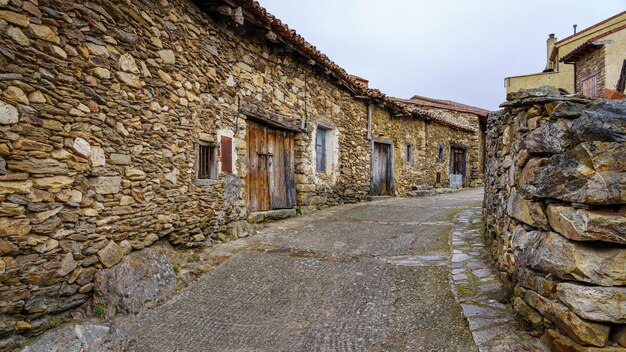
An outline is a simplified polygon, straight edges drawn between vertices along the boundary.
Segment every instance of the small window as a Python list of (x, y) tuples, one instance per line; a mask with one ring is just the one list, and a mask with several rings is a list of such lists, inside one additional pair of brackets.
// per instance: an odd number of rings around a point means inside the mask
[(197, 180), (217, 179), (218, 177), (217, 146), (198, 145), (197, 152)]
[(411, 164), (413, 164), (413, 145), (411, 144), (407, 144), (406, 147), (406, 163), (410, 165)]
[(444, 161), (445, 157), (444, 151), (444, 147), (441, 145), (439, 145), (438, 150), (437, 158), (440, 163)]
[(319, 126), (317, 128), (315, 144), (316, 158), (316, 172), (326, 172), (327, 168), (328, 154), (330, 138), (330, 130)]

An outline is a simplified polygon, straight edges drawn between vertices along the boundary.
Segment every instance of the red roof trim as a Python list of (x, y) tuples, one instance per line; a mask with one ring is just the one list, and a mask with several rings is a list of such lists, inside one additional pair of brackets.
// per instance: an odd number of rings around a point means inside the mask
[(591, 30), (614, 19), (623, 15), (626, 14), (626, 10), (622, 12), (617, 14), (613, 16), (595, 24), (578, 32), (558, 41), (555, 45), (559, 46), (558, 45), (576, 36), (582, 35), (582, 34)]

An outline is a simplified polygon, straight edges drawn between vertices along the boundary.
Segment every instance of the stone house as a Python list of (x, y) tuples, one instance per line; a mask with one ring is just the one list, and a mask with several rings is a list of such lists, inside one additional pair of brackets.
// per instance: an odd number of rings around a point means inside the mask
[(446, 165), (451, 140), (463, 141), (471, 167), (470, 186), (481, 177), (474, 172), (481, 132), (476, 119), (435, 110), (390, 98), (351, 76), (288, 27), (252, 1), (206, 1), (170, 0), (136, 1), (119, 4), (110, 1), (12, 0), (0, 2), (0, 310), (0, 336), (37, 334), (49, 327), (50, 321), (87, 301), (93, 292), (93, 278), (100, 269), (112, 267), (131, 251), (142, 249), (161, 239), (182, 247), (196, 247), (247, 235), (249, 214), (276, 209), (308, 209), (367, 199), (372, 195), (406, 194), (414, 184), (446, 184), (445, 170), (438, 181), (433, 175), (434, 145), (446, 147), (441, 164)]
[[(550, 34), (547, 40), (547, 55), (546, 66), (543, 72), (505, 78), (506, 93), (514, 93), (522, 89), (531, 89), (547, 85), (562, 89), (569, 93), (583, 92), (582, 85), (585, 80), (587, 86), (594, 87), (602, 82), (601, 87), (619, 91), (618, 85), (624, 65), (626, 46), (626, 11), (577, 32), (574, 28), (574, 34), (558, 41), (554, 34)], [(589, 54), (588, 60), (595, 61), (593, 71), (585, 74), (581, 74), (580, 68), (573, 64), (576, 59), (582, 59), (583, 52)], [(596, 52), (595, 56), (604, 56), (604, 70), (598, 66), (602, 60), (594, 59), (589, 50), (598, 45), (601, 52)], [(592, 93), (590, 87), (588, 93)]]

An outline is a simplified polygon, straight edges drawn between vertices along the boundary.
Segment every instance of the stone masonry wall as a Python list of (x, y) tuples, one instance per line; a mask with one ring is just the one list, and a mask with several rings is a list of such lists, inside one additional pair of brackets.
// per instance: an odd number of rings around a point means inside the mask
[(501, 111), (490, 116), (488, 121), (485, 202), (486, 235), (502, 278), (511, 290), (514, 308), (539, 330), (544, 332), (543, 341), (555, 351), (626, 351), (626, 255), (626, 100), (616, 101), (598, 100), (594, 102), (578, 96), (561, 96), (554, 88), (545, 87), (512, 95)]
[(583, 81), (592, 75), (599, 74), (597, 81), (597, 94), (601, 94), (601, 89), (605, 87), (606, 76), (605, 59), (606, 55), (604, 46), (599, 46), (590, 52), (585, 54), (576, 61), (576, 92), (583, 93)]

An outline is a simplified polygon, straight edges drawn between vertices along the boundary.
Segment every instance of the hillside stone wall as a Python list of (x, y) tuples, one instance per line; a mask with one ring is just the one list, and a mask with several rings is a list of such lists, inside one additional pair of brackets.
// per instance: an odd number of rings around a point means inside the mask
[(543, 340), (556, 351), (626, 351), (626, 228), (626, 100), (615, 101), (603, 100), (592, 101), (576, 96), (562, 96), (554, 89), (544, 87), (510, 96), (510, 100), (503, 104), (504, 109), (489, 116), (486, 136), (485, 211), (486, 236), (503, 280), (511, 290), (513, 306), (540, 331), (544, 331)]

